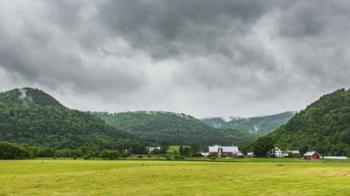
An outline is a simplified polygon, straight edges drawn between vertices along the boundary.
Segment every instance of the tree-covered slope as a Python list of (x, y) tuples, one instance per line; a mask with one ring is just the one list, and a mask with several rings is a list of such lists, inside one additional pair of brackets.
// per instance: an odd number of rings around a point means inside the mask
[(201, 121), (210, 126), (217, 128), (232, 129), (236, 130), (247, 131), (251, 133), (256, 135), (261, 136), (265, 135), (273, 131), (278, 128), (282, 125), (286, 124), (295, 114), (294, 112), (285, 112), (279, 114), (266, 116), (247, 118), (235, 118), (230, 121), (226, 122), (221, 118), (211, 118), (201, 119), (203, 120)]
[(234, 119), (228, 122), (223, 125), (223, 128), (229, 128), (241, 130), (247, 130), (252, 133), (256, 133), (260, 135), (265, 135), (273, 131), (277, 128), (278, 128), (282, 125), (286, 124), (295, 114), (294, 112), (285, 112), (280, 114), (265, 116), (248, 118)]
[(56, 100), (49, 95), (37, 89), (26, 88), (24, 89), (17, 89), (0, 94), (0, 140), (36, 146), (40, 148), (59, 149), (75, 149), (83, 147), (96, 149), (101, 148), (120, 148), (132, 141), (134, 137), (127, 133), (116, 129), (108, 125), (102, 120), (91, 114), (69, 109), (63, 106)]
[(201, 119), (202, 122), (207, 125), (215, 128), (222, 128), (225, 123), (226, 123), (225, 120), (219, 117), (213, 117), (211, 118), (207, 118)]
[(277, 146), (284, 148), (295, 149), (299, 149), (303, 151), (314, 150), (321, 152), (322, 154), (337, 155), (345, 155), (350, 156), (350, 90), (341, 89), (330, 94), (323, 96), (317, 101), (313, 103), (304, 110), (298, 113), (285, 125), (265, 137), (271, 138)]
[(199, 120), (191, 116), (183, 114), (179, 114), (168, 112), (145, 112), (129, 112), (112, 114), (102, 113), (97, 113), (97, 115), (103, 119), (109, 124), (116, 128), (128, 131), (130, 133), (156, 143), (164, 142), (172, 144), (176, 144), (187, 145), (193, 143), (197, 143), (202, 145), (215, 144), (225, 144), (229, 145), (242, 143), (248, 139), (249, 139), (249, 134), (245, 134), (238, 131), (230, 130), (231, 131), (216, 129), (206, 125)]

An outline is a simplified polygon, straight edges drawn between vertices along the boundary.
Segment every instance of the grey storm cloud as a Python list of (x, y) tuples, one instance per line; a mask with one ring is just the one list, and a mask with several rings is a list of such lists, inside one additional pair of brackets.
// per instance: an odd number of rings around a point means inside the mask
[(205, 0), (190, 0), (192, 1), (180, 0), (175, 1), (169, 0), (138, 0), (134, 1), (123, 0), (119, 1), (104, 1), (98, 5), (99, 16), (102, 24), (104, 24), (106, 29), (110, 29), (115, 36), (121, 36), (126, 40), (136, 49), (140, 49), (149, 53), (152, 57), (159, 58), (167, 58), (185, 54), (202, 55), (206, 55), (213, 52), (218, 54), (231, 56), (228, 40), (222, 38), (228, 36), (235, 37), (247, 33), (255, 22), (269, 9), (271, 9), (271, 4), (260, 1), (253, 1), (223, 0), (219, 1)]
[(0, 9), (0, 75), (4, 81), (0, 85), (1, 91), (17, 85), (36, 86), (60, 97), (65, 104), (78, 109), (119, 111), (128, 110), (167, 110), (187, 113), (199, 116), (222, 115), (252, 115), (279, 112), (286, 110), (299, 110), (315, 99), (323, 94), (339, 88), (348, 87), (350, 82), (350, 42), (348, 36), (350, 32), (350, 2), (343, 0), (328, 1), (316, 0), (305, 1), (251, 0), (117, 0), (79, 0), (75, 1), (61, 0), (54, 1), (44, 0), (21, 0), (3, 3)]

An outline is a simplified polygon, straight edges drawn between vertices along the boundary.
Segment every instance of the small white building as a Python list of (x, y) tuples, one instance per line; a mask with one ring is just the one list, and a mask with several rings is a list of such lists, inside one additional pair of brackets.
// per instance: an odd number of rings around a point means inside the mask
[(210, 156), (209, 155), (209, 152), (201, 152), (201, 156), (206, 157)]
[(151, 153), (155, 150), (161, 150), (161, 148), (159, 147), (147, 147), (147, 152), (150, 153)]
[(255, 156), (254, 152), (248, 152), (247, 155), (247, 157), (252, 158), (256, 157)]

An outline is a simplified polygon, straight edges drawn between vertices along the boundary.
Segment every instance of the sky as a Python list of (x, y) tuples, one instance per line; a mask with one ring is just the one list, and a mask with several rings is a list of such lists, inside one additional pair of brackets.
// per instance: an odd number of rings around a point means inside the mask
[(299, 111), (324, 94), (329, 93), (341, 88), (350, 88), (350, 2), (346, 0), (309, 0), (305, 1), (285, 0), (150, 0), (18, 0), (14, 1), (0, 0), (0, 91), (23, 87), (32, 87), (41, 89), (52, 95), (65, 105), (72, 108), (82, 110), (117, 112), (145, 110), (170, 111), (189, 114), (198, 117), (222, 116), (257, 116), (288, 111)]

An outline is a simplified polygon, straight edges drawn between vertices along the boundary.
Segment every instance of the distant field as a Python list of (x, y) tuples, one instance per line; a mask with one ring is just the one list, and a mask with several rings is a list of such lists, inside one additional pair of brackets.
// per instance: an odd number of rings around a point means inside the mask
[(218, 162), (162, 161), (112, 161), (54, 160), (0, 161), (0, 195), (215, 195), (344, 195), (350, 195), (350, 162), (335, 162), (314, 161), (307, 162), (295, 160), (279, 160), (259, 159), (255, 161)]

